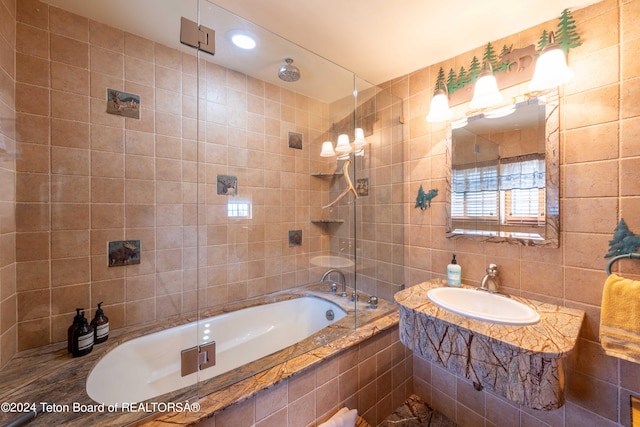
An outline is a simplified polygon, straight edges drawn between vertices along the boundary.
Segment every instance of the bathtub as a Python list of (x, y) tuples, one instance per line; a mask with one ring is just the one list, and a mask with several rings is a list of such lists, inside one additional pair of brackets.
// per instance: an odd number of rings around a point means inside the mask
[[(86, 391), (89, 397), (98, 403), (108, 405), (120, 405), (141, 402), (177, 390), (194, 385), (198, 382), (222, 375), (254, 361), (277, 352), (306, 339), (347, 315), (341, 307), (328, 300), (312, 296), (302, 296), (297, 298), (241, 309), (157, 332), (122, 343), (107, 353), (92, 369), (86, 381)], [(181, 351), (211, 341), (216, 341), (216, 365), (200, 371), (181, 376)]]

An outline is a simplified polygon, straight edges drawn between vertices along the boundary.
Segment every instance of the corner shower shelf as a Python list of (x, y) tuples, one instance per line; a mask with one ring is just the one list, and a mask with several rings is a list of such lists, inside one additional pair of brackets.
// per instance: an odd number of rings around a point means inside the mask
[[(311, 176), (322, 178), (331, 178), (343, 176), (343, 172), (338, 171), (334, 172), (321, 172), (311, 173)], [(319, 225), (337, 224), (341, 224), (345, 222), (344, 220), (336, 219), (312, 219), (311, 222), (312, 223)]]
[(341, 224), (345, 222), (344, 220), (336, 219), (312, 219), (311, 222), (315, 224)]
[(342, 176), (344, 174), (341, 172), (331, 172), (327, 173), (321, 172), (317, 172), (319, 173), (312, 173), (311, 176), (323, 178), (330, 177)]

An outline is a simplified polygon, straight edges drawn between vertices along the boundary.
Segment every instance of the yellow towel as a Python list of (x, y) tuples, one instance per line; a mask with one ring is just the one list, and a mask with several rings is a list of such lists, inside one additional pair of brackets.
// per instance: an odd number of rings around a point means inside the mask
[(603, 292), (600, 325), (600, 338), (601, 344), (606, 354), (640, 364), (640, 281), (636, 281), (622, 278), (612, 273), (606, 280)]

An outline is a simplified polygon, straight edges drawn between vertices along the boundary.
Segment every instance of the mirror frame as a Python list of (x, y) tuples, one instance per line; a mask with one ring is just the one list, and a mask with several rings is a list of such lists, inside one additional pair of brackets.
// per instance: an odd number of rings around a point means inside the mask
[(559, 247), (559, 233), (560, 229), (559, 216), (559, 190), (560, 176), (559, 153), (559, 101), (557, 89), (538, 96), (545, 99), (545, 139), (546, 191), (546, 207), (544, 233), (544, 239), (539, 239), (512, 237), (507, 237), (496, 235), (481, 235), (454, 233), (451, 215), (451, 183), (452, 161), (452, 129), (450, 124), (446, 133), (446, 177), (445, 204), (446, 238), (451, 239), (461, 239), (488, 242), (517, 244), (527, 246), (540, 246), (554, 248)]

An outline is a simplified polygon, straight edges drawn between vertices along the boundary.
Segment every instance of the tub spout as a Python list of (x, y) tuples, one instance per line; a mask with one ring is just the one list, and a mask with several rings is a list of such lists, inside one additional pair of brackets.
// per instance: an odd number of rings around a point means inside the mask
[(344, 273), (341, 270), (333, 268), (328, 270), (322, 275), (320, 282), (324, 282), (332, 273), (337, 273), (342, 281), (342, 290), (341, 294), (342, 298), (347, 296), (346, 287), (346, 281)]

